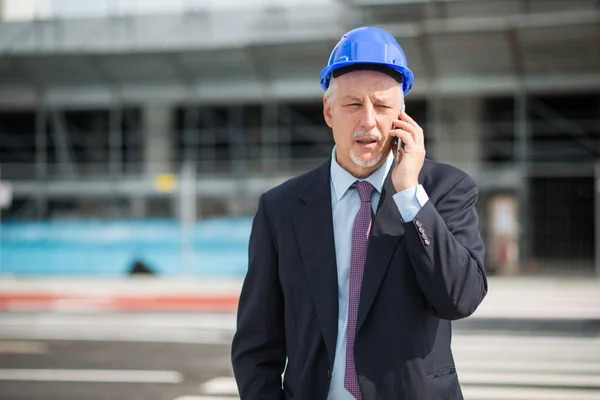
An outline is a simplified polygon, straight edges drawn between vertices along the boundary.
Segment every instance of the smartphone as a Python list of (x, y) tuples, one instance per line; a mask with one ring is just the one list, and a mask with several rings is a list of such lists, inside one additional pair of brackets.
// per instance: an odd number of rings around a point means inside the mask
[[(395, 143), (398, 144), (396, 153), (395, 158), (395, 163), (397, 164), (399, 163), (400, 149), (400, 148), (404, 149), (404, 144), (400, 139), (396, 137), (394, 140)], [(406, 106), (404, 103), (402, 106), (402, 112), (405, 112)], [(394, 128), (393, 126), (392, 129)]]

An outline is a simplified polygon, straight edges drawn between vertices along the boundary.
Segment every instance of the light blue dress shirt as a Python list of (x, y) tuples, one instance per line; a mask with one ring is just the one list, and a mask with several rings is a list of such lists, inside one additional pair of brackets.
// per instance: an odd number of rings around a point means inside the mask
[[(355, 181), (365, 180), (372, 184), (375, 189), (372, 198), (373, 213), (376, 213), (384, 182), (393, 163), (393, 157), (392, 152), (384, 164), (370, 176), (365, 179), (357, 179), (339, 165), (336, 160), (336, 155), (334, 146), (330, 170), (331, 174), (331, 190), (334, 236), (337, 264), (339, 313), (338, 318), (338, 330), (334, 363), (328, 396), (328, 400), (350, 400), (355, 399), (344, 387), (344, 381), (346, 358), (346, 350), (348, 315), (349, 275), (350, 277), (352, 233), (355, 216), (358, 212), (361, 202), (357, 191), (353, 189), (348, 190)], [(407, 222), (412, 220), (428, 200), (428, 196), (421, 185), (394, 194), (393, 198), (399, 210), (403, 220)]]

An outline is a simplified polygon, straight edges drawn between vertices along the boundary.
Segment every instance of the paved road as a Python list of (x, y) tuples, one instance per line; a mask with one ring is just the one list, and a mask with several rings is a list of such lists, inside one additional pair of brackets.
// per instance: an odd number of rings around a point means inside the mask
[[(0, 351), (0, 399), (5, 400), (78, 400), (82, 399), (101, 400), (171, 400), (187, 394), (199, 394), (199, 384), (217, 376), (232, 376), (228, 358), (229, 346), (221, 344), (196, 344), (80, 341), (24, 341), (14, 342), (0, 341), (4, 351)], [(7, 354), (7, 347), (21, 350), (15, 354)]]
[[(231, 400), (238, 399), (229, 362), (229, 345), (234, 326), (234, 316), (227, 314), (44, 314), (9, 313), (0, 315), (0, 400), (137, 400)], [(460, 330), (455, 336), (453, 344), (458, 372), (467, 400), (600, 400), (600, 332), (588, 332), (577, 336), (548, 332), (518, 332), (490, 331), (481, 329), (476, 331)]]

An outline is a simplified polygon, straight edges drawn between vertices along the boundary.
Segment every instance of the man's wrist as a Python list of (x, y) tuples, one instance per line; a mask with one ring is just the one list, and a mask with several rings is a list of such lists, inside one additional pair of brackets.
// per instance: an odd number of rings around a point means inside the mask
[(418, 186), (418, 181), (414, 182), (401, 183), (397, 185), (395, 183), (394, 186), (395, 188), (398, 193), (408, 189), (413, 189)]
[(403, 190), (393, 195), (393, 198), (396, 204), (403, 222), (408, 222), (412, 221), (421, 209), (429, 199), (429, 198), (422, 185), (418, 185), (415, 187)]

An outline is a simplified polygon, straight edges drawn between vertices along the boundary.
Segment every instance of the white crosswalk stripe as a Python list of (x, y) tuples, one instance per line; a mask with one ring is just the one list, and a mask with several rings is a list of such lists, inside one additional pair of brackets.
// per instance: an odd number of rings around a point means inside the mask
[[(600, 337), (564, 337), (493, 335), (462, 335), (455, 335), (453, 346), (457, 370), (463, 391), (466, 400), (600, 400)], [(181, 397), (175, 400), (239, 400), (236, 384), (232, 377), (218, 377), (205, 382), (199, 387), (200, 395)]]
[(200, 387), (200, 392), (205, 394), (225, 396), (230, 395), (238, 395), (237, 387), (234, 379), (230, 377), (218, 377), (210, 380), (204, 383)]

